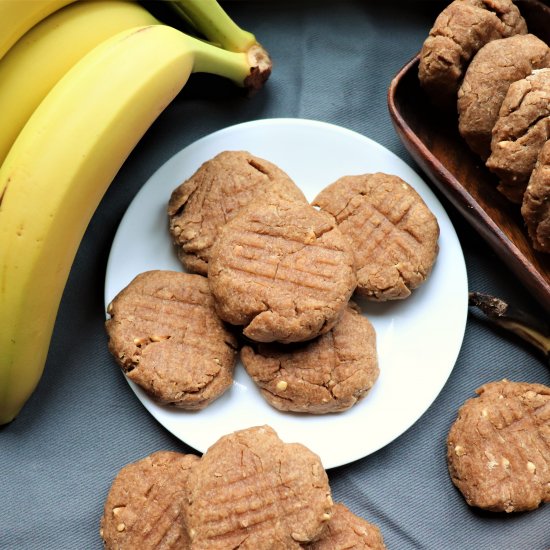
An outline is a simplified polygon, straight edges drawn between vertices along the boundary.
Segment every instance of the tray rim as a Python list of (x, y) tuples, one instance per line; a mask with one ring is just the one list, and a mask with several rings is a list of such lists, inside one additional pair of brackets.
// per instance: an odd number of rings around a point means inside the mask
[(416, 55), (406, 63), (391, 80), (387, 94), (387, 103), (392, 122), (401, 141), (427, 177), (488, 243), (495, 252), (546, 310), (550, 312), (550, 284), (525, 256), (515, 243), (503, 232), (501, 228), (464, 187), (461, 183), (433, 154), (411, 127), (401, 112), (396, 101), (396, 93), (404, 77), (412, 71), (417, 69), (419, 61), (419, 54)]

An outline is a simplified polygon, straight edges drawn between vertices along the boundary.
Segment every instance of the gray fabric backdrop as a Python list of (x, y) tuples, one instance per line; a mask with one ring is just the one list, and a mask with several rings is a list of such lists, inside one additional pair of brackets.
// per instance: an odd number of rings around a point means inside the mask
[[(386, 91), (393, 76), (418, 50), (442, 4), (438, 2), (299, 1), (227, 2), (227, 9), (240, 24), (257, 35), (274, 57), (274, 73), (266, 88), (253, 99), (243, 99), (230, 85), (194, 76), (191, 83), (155, 123), (123, 167), (94, 216), (80, 248), (65, 291), (45, 371), (38, 388), (16, 421), (0, 429), (0, 549), (101, 549), (98, 526), (105, 496), (115, 473), (124, 465), (159, 449), (191, 450), (164, 430), (141, 406), (107, 352), (104, 329), (103, 283), (110, 246), (118, 224), (132, 198), (152, 173), (174, 154), (201, 136), (237, 122), (270, 117), (306, 117), (342, 125), (375, 139), (416, 168), (393, 130), (386, 104)], [(443, 391), (422, 418), (400, 438), (369, 457), (328, 472), (335, 499), (381, 527), (388, 549), (548, 550), (550, 546), (550, 504), (530, 513), (510, 515), (484, 513), (469, 508), (450, 482), (445, 461), (445, 436), (460, 404), (481, 384), (504, 377), (550, 385), (550, 372), (529, 348), (492, 329), (480, 318), (470, 317), (457, 365)], [(470, 289), (497, 294), (536, 312), (538, 307), (507, 269), (443, 198), (465, 251)]]

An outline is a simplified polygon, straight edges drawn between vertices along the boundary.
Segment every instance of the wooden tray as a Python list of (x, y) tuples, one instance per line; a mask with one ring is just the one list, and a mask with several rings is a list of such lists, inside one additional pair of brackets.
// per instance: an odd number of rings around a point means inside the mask
[[(458, 132), (458, 121), (456, 116), (445, 116), (435, 111), (420, 87), (417, 76), (419, 59), (417, 55), (400, 70), (391, 82), (388, 92), (388, 107), (395, 129), (408, 151), (438, 189), (446, 196), (477, 231), (491, 246), (544, 308), (550, 311), (550, 254), (539, 253), (532, 248), (518, 206), (509, 202), (496, 190), (497, 180), (486, 168), (481, 160), (468, 147)], [(516, 3), (527, 21), (529, 30), (550, 45), (550, 7), (538, 0), (517, 0)]]

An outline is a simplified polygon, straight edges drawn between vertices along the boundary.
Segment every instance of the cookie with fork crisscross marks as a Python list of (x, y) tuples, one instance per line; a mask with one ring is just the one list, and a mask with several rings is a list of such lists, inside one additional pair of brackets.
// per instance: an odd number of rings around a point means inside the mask
[(306, 546), (304, 546), (310, 550), (387, 550), (379, 527), (354, 514), (351, 510), (341, 503), (336, 503), (333, 508), (333, 514), (322, 537), (317, 541)]
[(110, 317), (106, 322), (106, 329), (109, 337), (108, 348), (128, 378), (137, 384), (154, 399), (162, 403), (190, 410), (202, 409), (225, 392), (232, 384), (237, 351), (237, 340), (217, 316), (207, 281), (203, 276), (163, 270), (154, 270), (139, 274), (113, 300), (107, 309)]
[(142, 459), (123, 467), (118, 473), (113, 481), (104, 505), (104, 510), (100, 523), (100, 534), (106, 550), (159, 550), (181, 549), (189, 547), (189, 539), (182, 518), (182, 509), (187, 497), (187, 482), (189, 471), (199, 460), (199, 456), (169, 451), (158, 451)]
[(449, 432), (447, 440), (447, 455), (449, 471), (452, 481), (461, 492), (469, 505), (492, 511), (515, 512), (535, 509), (543, 502), (550, 502), (550, 387), (539, 384), (504, 380), (486, 384), (477, 390), (478, 397), (468, 399), (459, 410), (458, 415)]
[(373, 386), (379, 375), (378, 359), (376, 349), (376, 334), (373, 326), (354, 303), (350, 302), (339, 322), (328, 332), (311, 341), (283, 346), (272, 343), (244, 346), (241, 351), (241, 359), (248, 373), (259, 387), (265, 400), (278, 410), (318, 414), (330, 413), (346, 410), (353, 406), (365, 396)]
[(186, 269), (206, 276), (211, 248), (217, 237), (222, 226), (233, 218), (245, 206), (258, 197), (271, 193), (278, 194), (306, 202), (305, 196), (287, 174), (277, 166), (246, 151), (223, 151), (201, 165), (193, 175), (173, 190), (168, 205), (169, 229), (180, 260)]
[(304, 341), (329, 331), (342, 315), (356, 285), (356, 280), (353, 253), (347, 240), (338, 229), (332, 216), (318, 211), (306, 202), (296, 201), (272, 196), (268, 199), (252, 203), (223, 227), (211, 251), (208, 278), (219, 316), (231, 324), (244, 326), (243, 333), (250, 339), (261, 342), (277, 341), (284, 343)]
[(188, 501), (183, 512), (193, 550), (225, 550), (233, 547), (242, 550), (298, 550), (304, 544), (320, 538), (330, 518), (333, 504), (327, 475), (318, 456), (301, 444), (283, 442), (270, 426), (257, 426), (235, 432), (224, 436), (211, 446), (188, 474)]
[(383, 173), (343, 176), (320, 192), (312, 203), (335, 217), (339, 228), (350, 241), (354, 252), (358, 283), (357, 294), (372, 300), (381, 301), (406, 298), (427, 279), (436, 260), (438, 249), (439, 226), (436, 218), (420, 196), (411, 186), (397, 176)]

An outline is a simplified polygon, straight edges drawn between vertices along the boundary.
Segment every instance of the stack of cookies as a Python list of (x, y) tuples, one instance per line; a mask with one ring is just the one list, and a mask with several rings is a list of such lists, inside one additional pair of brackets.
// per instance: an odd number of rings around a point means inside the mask
[(169, 231), (185, 272), (152, 271), (138, 275), (109, 305), (107, 326), (110, 350), (126, 374), (157, 401), (186, 409), (202, 409), (229, 388), (239, 348), (243, 365), (267, 401), (278, 410), (317, 414), (347, 410), (369, 393), (379, 374), (375, 330), (352, 299), (353, 294), (375, 301), (405, 299), (428, 278), (437, 255), (439, 228), (435, 217), (415, 190), (399, 177), (382, 173), (345, 176), (323, 190), (311, 205), (294, 181), (279, 167), (246, 151), (225, 151), (203, 163), (195, 173), (172, 192), (168, 205)]
[(519, 205), (533, 248), (541, 252), (550, 252), (550, 46), (529, 32), (517, 6), (510, 0), (454, 0), (439, 15), (423, 45), (420, 56), (419, 77), (420, 84), (436, 105), (451, 111), (458, 110), (458, 130), (471, 149), (499, 179), (498, 190), (510, 201)]
[(196, 550), (224, 550), (236, 548), (247, 550), (281, 549), (340, 550), (351, 548), (370, 550), (384, 550), (385, 546), (379, 528), (354, 514), (342, 503), (333, 504), (328, 478), (318, 456), (300, 444), (283, 442), (269, 426), (258, 426), (223, 436), (201, 457), (170, 451), (159, 451), (121, 469), (115, 478), (106, 499), (101, 520), (100, 535), (107, 550), (163, 549)]

